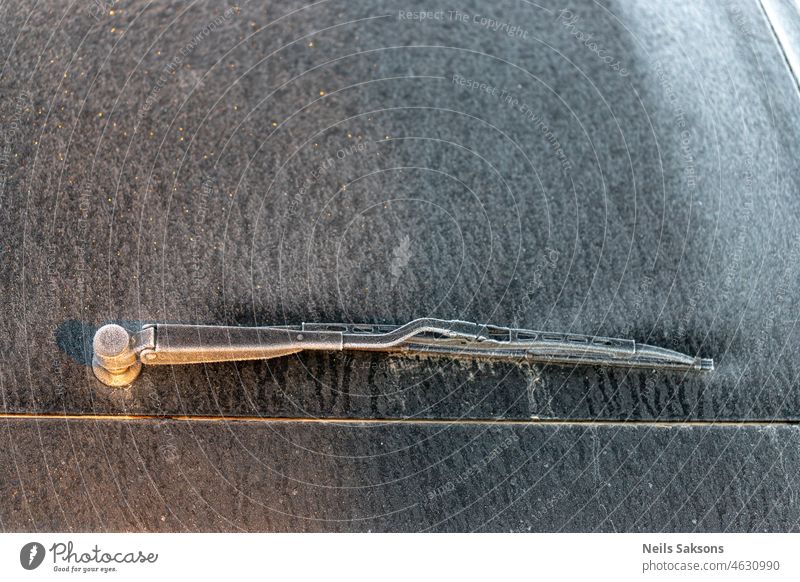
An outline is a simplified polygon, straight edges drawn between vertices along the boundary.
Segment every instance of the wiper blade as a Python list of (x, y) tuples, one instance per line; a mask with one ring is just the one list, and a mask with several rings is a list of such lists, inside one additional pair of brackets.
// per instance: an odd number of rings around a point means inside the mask
[(641, 368), (704, 372), (714, 370), (713, 360), (692, 356), (671, 350), (637, 343), (633, 340), (508, 328), (460, 321), (422, 318), (400, 326), (383, 325), (307, 323), (295, 326), (239, 327), (172, 324), (148, 324), (133, 333), (116, 324), (103, 325), (94, 336), (93, 370), (100, 381), (110, 386), (128, 385), (139, 375), (142, 365), (190, 364), (275, 358), (305, 351), (371, 351), (411, 355), (426, 354), (466, 358), (482, 358), (564, 365), (605, 365)]

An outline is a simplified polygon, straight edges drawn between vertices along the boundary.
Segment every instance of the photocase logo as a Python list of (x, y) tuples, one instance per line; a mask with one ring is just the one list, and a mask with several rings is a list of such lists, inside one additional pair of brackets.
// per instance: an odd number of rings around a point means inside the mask
[(45, 549), (43, 545), (37, 542), (30, 542), (23, 546), (20, 552), (20, 562), (23, 568), (27, 570), (33, 570), (40, 566), (44, 559), (45, 555)]

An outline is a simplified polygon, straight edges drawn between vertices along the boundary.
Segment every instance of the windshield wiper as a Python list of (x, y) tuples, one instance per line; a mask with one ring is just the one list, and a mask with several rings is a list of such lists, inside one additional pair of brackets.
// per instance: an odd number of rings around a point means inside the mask
[(126, 386), (139, 375), (142, 365), (190, 364), (275, 358), (309, 350), (387, 352), (406, 355), (427, 354), (455, 357), (484, 358), (566, 365), (603, 365), (683, 371), (711, 371), (714, 367), (713, 360), (691, 356), (671, 350), (637, 343), (633, 340), (508, 328), (459, 321), (422, 318), (400, 326), (383, 325), (306, 323), (294, 326), (240, 327), (170, 324), (146, 324), (133, 333), (116, 324), (107, 324), (98, 329), (93, 340), (93, 369), (98, 379), (109, 386)]

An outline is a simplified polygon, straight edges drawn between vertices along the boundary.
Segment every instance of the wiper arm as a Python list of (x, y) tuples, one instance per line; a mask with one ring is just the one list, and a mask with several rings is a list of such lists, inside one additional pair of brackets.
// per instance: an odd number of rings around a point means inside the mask
[(297, 326), (241, 327), (170, 324), (147, 324), (137, 331), (131, 332), (116, 324), (105, 325), (98, 329), (93, 340), (93, 369), (98, 379), (110, 386), (127, 386), (139, 375), (142, 365), (190, 364), (275, 358), (305, 351), (367, 351), (406, 354), (430, 354), (454, 357), (485, 358), (567, 365), (603, 365), (683, 371), (711, 371), (714, 367), (713, 360), (695, 357), (667, 349), (637, 343), (632, 340), (507, 328), (459, 321), (424, 318), (400, 326), (380, 325), (305, 323)]

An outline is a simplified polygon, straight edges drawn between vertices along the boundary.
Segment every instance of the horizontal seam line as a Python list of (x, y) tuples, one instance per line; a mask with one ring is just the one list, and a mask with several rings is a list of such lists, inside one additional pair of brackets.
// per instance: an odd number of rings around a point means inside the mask
[(590, 425), (601, 426), (647, 426), (668, 428), (677, 426), (716, 427), (733, 427), (750, 426), (759, 427), (800, 425), (800, 420), (730, 420), (720, 421), (698, 420), (636, 420), (540, 419), (421, 419), (342, 418), (265, 417), (249, 416), (164, 415), (135, 414), (131, 415), (96, 414), (48, 414), (26, 413), (0, 413), (0, 419), (11, 420), (36, 420), (125, 421), (146, 421), (151, 420), (185, 422), (229, 422), (252, 423), (296, 423), (319, 424), (372, 424), (441, 425), (512, 425), (535, 426), (557, 425), (573, 426)]

